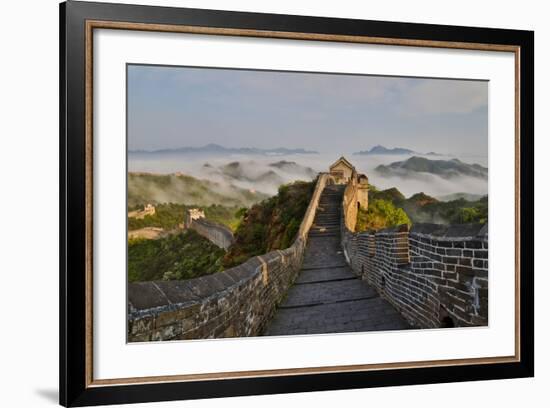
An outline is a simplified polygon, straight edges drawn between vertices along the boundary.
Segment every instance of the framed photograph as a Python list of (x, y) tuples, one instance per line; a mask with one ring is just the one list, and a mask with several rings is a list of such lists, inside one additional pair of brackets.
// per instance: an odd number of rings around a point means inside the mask
[(60, 404), (78, 406), (525, 377), (534, 376), (533, 245), (534, 32), (525, 31), (68, 1), (60, 5), (60, 203)]

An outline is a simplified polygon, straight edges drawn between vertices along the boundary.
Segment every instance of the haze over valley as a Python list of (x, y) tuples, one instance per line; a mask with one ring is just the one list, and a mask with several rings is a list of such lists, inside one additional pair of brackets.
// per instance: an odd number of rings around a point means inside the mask
[(316, 177), (317, 173), (328, 171), (328, 166), (342, 155), (350, 159), (359, 171), (367, 174), (370, 183), (381, 189), (396, 187), (407, 197), (419, 192), (423, 192), (434, 197), (441, 197), (459, 193), (481, 196), (488, 194), (487, 167), (487, 159), (479, 156), (448, 156), (440, 154), (419, 156), (413, 149), (410, 154), (369, 154), (353, 155), (353, 152), (342, 152), (296, 153), (296, 151), (314, 151), (306, 148), (287, 149), (293, 153), (273, 153), (276, 149), (272, 149), (270, 153), (257, 153), (256, 149), (250, 149), (254, 153), (242, 154), (243, 149), (232, 149), (215, 155), (200, 148), (193, 151), (188, 150), (164, 152), (129, 152), (128, 163), (129, 172), (144, 172), (158, 174), (182, 174), (222, 185), (224, 189), (240, 189), (264, 195), (272, 195), (276, 193), (279, 186), (296, 180), (310, 181)]

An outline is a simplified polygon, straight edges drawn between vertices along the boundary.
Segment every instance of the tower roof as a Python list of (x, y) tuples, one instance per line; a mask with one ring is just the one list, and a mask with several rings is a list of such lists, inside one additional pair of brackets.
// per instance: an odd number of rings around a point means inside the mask
[(329, 168), (330, 169), (331, 169), (341, 163), (342, 163), (351, 169), (354, 169), (354, 166), (343, 156), (342, 156), (332, 164)]

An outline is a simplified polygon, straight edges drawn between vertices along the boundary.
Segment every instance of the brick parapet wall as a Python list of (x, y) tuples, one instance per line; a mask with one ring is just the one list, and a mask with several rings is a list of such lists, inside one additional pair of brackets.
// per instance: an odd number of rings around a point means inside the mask
[(357, 207), (359, 188), (357, 180), (357, 174), (355, 170), (352, 172), (352, 176), (349, 182), (348, 182), (344, 191), (343, 198), (342, 210), (343, 218), (345, 222), (347, 229), (351, 231), (355, 231), (355, 225), (356, 227), (358, 209)]
[(353, 271), (374, 287), (380, 294), (391, 302), (414, 327), (431, 328), (446, 326), (473, 326), (488, 325), (488, 243), (486, 226), (474, 225), (445, 226), (432, 224), (416, 224), (409, 230), (406, 225), (374, 232), (352, 233), (341, 219), (342, 243), (348, 261)]
[(273, 316), (276, 308), (297, 276), (301, 266), (309, 230), (313, 222), (321, 193), (327, 182), (327, 174), (320, 174), (316, 187), (300, 228), (298, 235), (292, 246), (286, 249), (251, 258), (247, 262), (225, 271), (194, 279), (178, 281), (162, 281), (133, 283), (128, 285), (128, 338), (129, 342), (250, 336), (260, 334)]

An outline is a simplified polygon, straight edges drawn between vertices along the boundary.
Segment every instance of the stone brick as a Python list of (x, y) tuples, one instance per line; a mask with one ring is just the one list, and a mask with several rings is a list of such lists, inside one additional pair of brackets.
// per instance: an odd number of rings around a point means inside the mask
[(470, 248), (479, 249), (483, 247), (483, 245), (481, 241), (473, 240), (471, 241), (467, 241), (465, 242), (465, 246), (466, 248)]
[(172, 324), (181, 324), (184, 330), (189, 330), (194, 325), (195, 317), (199, 310), (198, 303), (192, 306), (187, 308), (159, 313), (155, 320), (155, 327), (158, 328)]
[(483, 260), (475, 259), (473, 261), (473, 266), (476, 268), (483, 268), (484, 266), (484, 262)]
[(172, 324), (153, 331), (151, 334), (151, 341), (162, 341), (175, 339), (178, 335), (182, 333), (182, 326), (178, 324)]
[(472, 260), (469, 258), (459, 258), (458, 263), (458, 265), (463, 266), (471, 266), (472, 264)]
[(154, 320), (155, 320), (153, 316), (149, 316), (147, 317), (137, 318), (129, 321), (129, 331), (132, 335), (136, 335), (140, 333), (150, 332), (154, 325)]
[(443, 272), (443, 278), (447, 279), (456, 280), (458, 278), (458, 274), (455, 272)]
[(452, 264), (456, 265), (458, 262), (458, 258), (454, 257), (444, 257), (442, 261), (443, 263), (448, 264)]
[(488, 258), (488, 251), (484, 250), (479, 250), (481, 251), (475, 251), (474, 254), (475, 258), (479, 258), (486, 259)]

